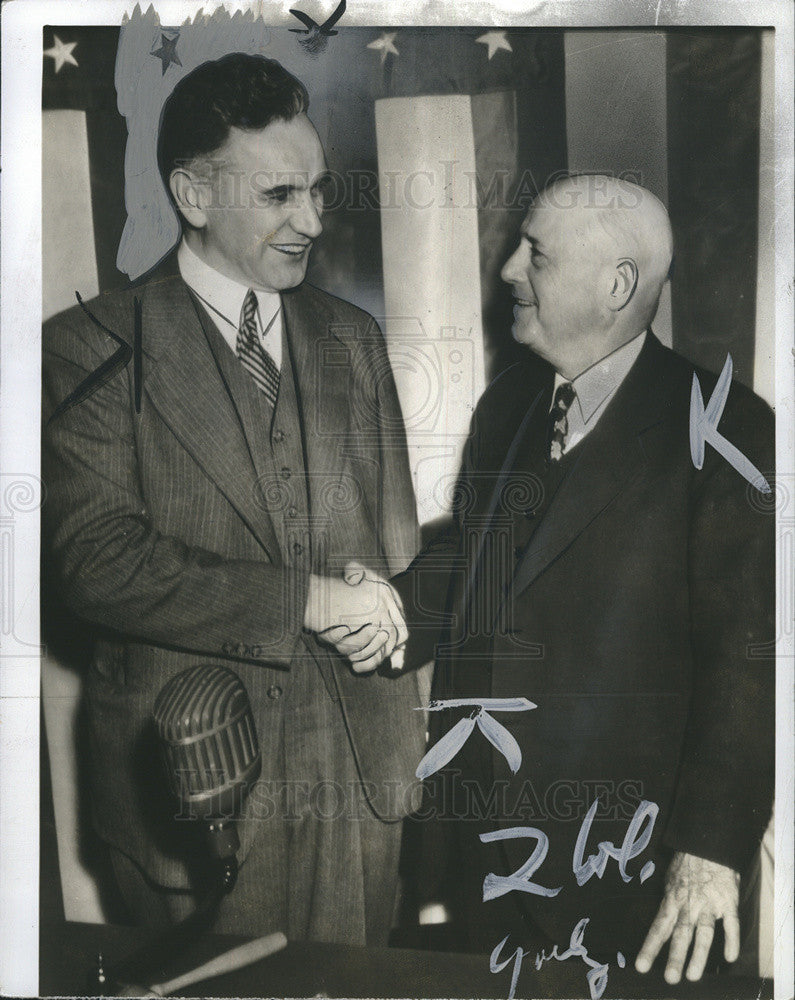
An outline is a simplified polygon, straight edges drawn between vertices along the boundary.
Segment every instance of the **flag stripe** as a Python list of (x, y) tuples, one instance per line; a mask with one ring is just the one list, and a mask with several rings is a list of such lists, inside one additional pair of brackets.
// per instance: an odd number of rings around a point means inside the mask
[(512, 305), (500, 276), (501, 267), (517, 243), (524, 210), (513, 203), (519, 172), (516, 95), (514, 91), (496, 92), (471, 96), (473, 132), (477, 179), (478, 225), (481, 284), (481, 309), (483, 318), (484, 352), (490, 371), (500, 367), (499, 352), (512, 323)]
[(76, 304), (75, 291), (79, 290), (86, 300), (99, 292), (94, 239), (94, 222), (91, 199), (86, 114), (75, 110), (42, 112), (42, 155), (44, 167), (42, 174), (42, 267), (44, 276), (42, 312), (45, 319), (60, 311)]
[[(497, 52), (484, 71), (496, 74), (494, 83), (486, 74), (473, 88), (473, 119), (478, 176), (484, 191), (494, 182), (490, 166), (502, 167), (509, 154), (509, 144), (515, 146), (515, 183), (510, 190), (507, 211), (480, 209), (482, 308), (488, 380), (524, 354), (526, 350), (514, 342), (511, 336), (513, 302), (500, 278), (501, 268), (518, 243), (519, 230), (532, 198), (553, 176), (567, 169), (565, 71), (564, 32), (552, 30), (513, 29), (505, 33), (513, 53)], [(513, 94), (513, 120), (506, 112), (484, 106), (499, 88), (502, 94)], [(499, 135), (500, 128), (510, 129), (510, 134)]]
[[(599, 172), (623, 176), (650, 190), (666, 204), (668, 199), (666, 82), (666, 39), (663, 33), (638, 31), (627, 32), (567, 31), (565, 42), (566, 69), (567, 140), (569, 169), (575, 172)], [(671, 289), (666, 285), (653, 324), (654, 333), (668, 346), (672, 345)]]
[(96, 223), (94, 227), (95, 256), (100, 290), (106, 291), (128, 287), (129, 277), (116, 266), (117, 253), (124, 226), (125, 213), (124, 196), (124, 164), (127, 129), (125, 119), (117, 110), (91, 109), (86, 114), (92, 210)]
[(471, 193), (476, 166), (470, 97), (450, 96), (391, 98), (376, 102), (379, 182), (382, 192), (391, 187), (391, 210), (381, 212), (387, 339), (406, 426), (420, 519), (423, 523), (445, 513), (474, 406), (485, 385), (481, 304), (481, 286), (477, 207)]
[(734, 377), (753, 388), (753, 377), (756, 312), (760, 82), (760, 32), (726, 29), (707, 32), (672, 32), (667, 37), (669, 208), (676, 239), (676, 261), (673, 287), (674, 347), (687, 357), (713, 371), (720, 371), (730, 351), (734, 364)]

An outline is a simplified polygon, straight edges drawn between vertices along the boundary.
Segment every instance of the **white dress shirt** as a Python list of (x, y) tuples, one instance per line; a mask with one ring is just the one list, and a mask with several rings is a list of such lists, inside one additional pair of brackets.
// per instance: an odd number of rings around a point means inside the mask
[[(187, 244), (183, 238), (178, 250), (177, 259), (182, 278), (201, 300), (230, 349), (235, 353), (242, 306), (249, 288), (221, 274), (202, 260)], [(282, 359), (282, 328), (280, 296), (274, 292), (255, 290), (258, 304), (257, 324), (261, 343), (280, 369)]]
[(571, 381), (577, 394), (568, 411), (568, 429), (563, 449), (564, 454), (580, 443), (595, 426), (609, 403), (628, 374), (639, 355), (647, 337), (644, 332), (605, 357), (572, 380), (567, 379), (556, 372), (553, 393), (553, 406), (556, 391), (561, 384)]

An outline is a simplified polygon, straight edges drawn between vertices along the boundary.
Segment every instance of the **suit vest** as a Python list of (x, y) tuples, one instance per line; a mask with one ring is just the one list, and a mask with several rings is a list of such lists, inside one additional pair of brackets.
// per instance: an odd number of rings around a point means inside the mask
[(298, 388), (286, 325), (283, 324), (283, 348), (278, 397), (273, 408), (210, 319), (202, 310), (203, 327), (220, 372), (237, 410), (257, 475), (257, 499), (263, 511), (271, 519), (278, 539), (282, 564), (315, 571), (310, 524), (310, 500), (307, 480), (305, 440)]

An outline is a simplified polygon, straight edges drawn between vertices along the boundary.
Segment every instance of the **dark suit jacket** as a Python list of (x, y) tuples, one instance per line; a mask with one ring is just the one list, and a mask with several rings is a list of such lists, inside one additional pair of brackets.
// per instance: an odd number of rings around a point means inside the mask
[[(661, 881), (670, 849), (685, 851), (743, 870), (770, 819), (774, 766), (774, 507), (708, 445), (703, 470), (694, 468), (689, 445), (689, 413), (693, 366), (649, 335), (640, 356), (590, 435), (567, 455), (564, 478), (541, 514), (529, 544), (514, 566), (512, 595), (503, 602), (504, 621), (487, 640), (472, 635), (465, 609), (498, 604), (503, 570), (483, 571), (490, 552), (510, 551), (514, 507), (536, 501), (544, 490), (522, 464), (525, 429), (535, 407), (547, 412), (554, 373), (530, 358), (499, 375), (479, 401), (463, 462), (455, 524), (396, 581), (413, 624), (406, 662), (422, 662), (440, 636), (433, 626), (444, 607), (447, 625), (438, 648), (436, 697), (527, 697), (539, 706), (531, 712), (497, 715), (521, 744), (524, 761), (516, 777), (476, 730), (449, 767), (478, 782), (484, 803), (495, 777), (508, 788), (504, 822), (541, 828), (549, 836), (549, 853), (532, 880), (562, 891), (553, 899), (512, 893), (553, 940), (566, 942), (576, 920), (591, 917), (587, 938), (629, 948), (641, 941), (660, 899)], [(584, 857), (596, 853), (599, 840), (620, 845), (639, 799), (660, 806), (650, 845), (628, 868), (634, 878), (625, 885), (611, 860), (605, 875), (577, 888), (572, 871), (573, 849), (585, 812), (597, 796), (601, 802)], [(760, 399), (734, 383), (718, 429), (770, 479), (775, 463), (772, 413)], [(484, 869), (507, 875), (528, 860), (536, 841), (526, 837), (483, 848)], [(461, 836), (473, 838), (500, 825), (494, 819), (462, 825)], [(641, 886), (637, 875), (646, 859), (655, 861), (656, 874)], [(488, 923), (490, 904), (475, 899), (472, 912)], [(706, 402), (716, 378), (698, 371)], [(471, 794), (453, 808), (473, 812)], [(440, 718), (436, 738), (455, 720)]]
[[(143, 340), (141, 409), (136, 413), (132, 362), (80, 403), (45, 424), (43, 450), (47, 496), (43, 511), (49, 554), (72, 610), (95, 626), (98, 638), (87, 684), (94, 746), (92, 810), (101, 836), (130, 855), (160, 884), (186, 887), (185, 823), (164, 822), (175, 807), (158, 793), (158, 766), (151, 716), (154, 699), (169, 677), (195, 662), (225, 663), (237, 672), (249, 691), (263, 755), (263, 779), (280, 778), (273, 768), (282, 719), (277, 687), (297, 659), (310, 657), (344, 717), (351, 747), (373, 811), (384, 821), (398, 821), (408, 809), (408, 788), (425, 740), (417, 677), (354, 676), (348, 665), (302, 630), (309, 571), (335, 571), (352, 557), (387, 575), (405, 567), (416, 550), (415, 508), (399, 405), (383, 339), (372, 317), (353, 306), (306, 284), (282, 296), (287, 346), (292, 356), (304, 438), (306, 480), (325, 543), (314, 538), (313, 565), (291, 559), (273, 513), (285, 500), (258, 472), (259, 458), (252, 444), (252, 417), (234, 397), (212, 345), (211, 321), (177, 275), (87, 303), (97, 320), (132, 345), (135, 297), (141, 302)], [(117, 349), (117, 344), (77, 307), (49, 321), (44, 328), (44, 417)], [(243, 823), (242, 856), (248, 851), (257, 830)]]

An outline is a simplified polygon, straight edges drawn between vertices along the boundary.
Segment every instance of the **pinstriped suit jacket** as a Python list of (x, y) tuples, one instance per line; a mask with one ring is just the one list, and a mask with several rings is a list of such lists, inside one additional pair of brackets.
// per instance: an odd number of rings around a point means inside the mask
[[(92, 808), (99, 835), (131, 856), (160, 884), (187, 887), (186, 825), (163, 820), (175, 813), (159, 780), (151, 712), (157, 693), (170, 676), (197, 662), (226, 663), (239, 674), (250, 695), (263, 753), (263, 776), (267, 778), (279, 730), (274, 702), (267, 694), (301, 656), (312, 659), (343, 714), (351, 747), (373, 811), (387, 823), (403, 818), (424, 742), (422, 675), (355, 677), (343, 661), (302, 631), (309, 567), (291, 565), (282, 552), (267, 490), (261, 488), (241, 416), (210, 348), (206, 316), (178, 276), (170, 276), (87, 303), (95, 318), (129, 344), (134, 342), (134, 296), (141, 302), (143, 333), (141, 409), (136, 413), (132, 363), (78, 404), (46, 423), (58, 403), (116, 350), (117, 344), (77, 307), (44, 324), (44, 464), (47, 495), (43, 512), (46, 543), (66, 601), (96, 632), (95, 652), (86, 685), (92, 721)], [(330, 497), (356, 483), (356, 499), (325, 518), (326, 554), (339, 563), (354, 557), (387, 576), (406, 567), (416, 548), (416, 518), (400, 410), (383, 340), (372, 316), (307, 284), (282, 295), (286, 333), (293, 352), (305, 434), (306, 472), (317, 493)], [(241, 856), (251, 847), (255, 825), (243, 823)]]

